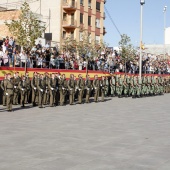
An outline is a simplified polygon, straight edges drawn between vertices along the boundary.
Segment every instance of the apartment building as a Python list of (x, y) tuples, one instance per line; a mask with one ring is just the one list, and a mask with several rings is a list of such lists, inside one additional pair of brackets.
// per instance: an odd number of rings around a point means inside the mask
[[(63, 39), (69, 36), (73, 39), (77, 41), (81, 41), (82, 30), (84, 30), (88, 33), (91, 38), (91, 40), (95, 40), (99, 42), (104, 39), (103, 38), (103, 37), (106, 32), (104, 26), (105, 13), (104, 12), (104, 5), (106, 2), (106, 0), (50, 0), (36, 0), (38, 1), (32, 0), (27, 0), (33, 13), (36, 13), (42, 16), (42, 20), (46, 25), (46, 29), (45, 33), (52, 33), (52, 37), (51, 41), (52, 45), (59, 44), (57, 45), (61, 46)], [(11, 0), (10, 4), (8, 0), (1, 0), (0, 6), (7, 8), (7, 10), (15, 9), (15, 10), (20, 8), (22, 0)], [(23, 0), (24, 3), (25, 0)]]

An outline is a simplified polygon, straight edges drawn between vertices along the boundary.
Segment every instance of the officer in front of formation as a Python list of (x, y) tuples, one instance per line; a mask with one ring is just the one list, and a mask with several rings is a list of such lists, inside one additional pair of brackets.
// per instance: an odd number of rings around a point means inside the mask
[(7, 79), (4, 83), (4, 90), (7, 97), (7, 111), (11, 112), (12, 111), (12, 107), (14, 92), (14, 83), (12, 79), (10, 72), (7, 77)]

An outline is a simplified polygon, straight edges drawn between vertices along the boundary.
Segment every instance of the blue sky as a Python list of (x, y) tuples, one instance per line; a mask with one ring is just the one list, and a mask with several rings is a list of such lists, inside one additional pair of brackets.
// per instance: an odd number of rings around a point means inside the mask
[[(136, 47), (139, 43), (140, 39), (140, 0), (107, 0), (107, 1), (105, 5), (111, 16), (121, 33), (122, 34), (127, 34), (131, 39), (132, 45), (133, 43)], [(145, 4), (143, 7), (143, 40), (144, 44), (163, 44), (164, 40), (164, 18), (163, 9), (165, 5), (167, 6), (166, 19), (166, 26), (170, 28), (170, 1), (168, 0), (145, 0)], [(105, 42), (109, 44), (109, 46), (113, 47), (118, 46), (118, 43), (120, 39), (120, 37), (118, 33), (106, 13), (105, 25), (107, 33), (104, 38)]]

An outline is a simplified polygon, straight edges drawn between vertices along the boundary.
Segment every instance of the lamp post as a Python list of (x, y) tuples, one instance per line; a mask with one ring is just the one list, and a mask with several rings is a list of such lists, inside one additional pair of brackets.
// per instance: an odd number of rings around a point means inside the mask
[(166, 47), (165, 43), (165, 39), (166, 25), (166, 12), (167, 6), (165, 6), (163, 11), (164, 15), (164, 58), (165, 60)]
[(140, 0), (141, 9), (140, 24), (140, 54), (139, 69), (139, 76), (141, 80), (142, 72), (142, 44), (143, 30), (143, 5), (145, 4), (145, 0)]

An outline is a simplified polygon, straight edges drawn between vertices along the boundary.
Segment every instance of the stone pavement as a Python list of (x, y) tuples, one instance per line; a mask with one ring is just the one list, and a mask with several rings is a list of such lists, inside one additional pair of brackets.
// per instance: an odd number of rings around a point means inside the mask
[(34, 108), (29, 107), (22, 109), (17, 106), (14, 112), (4, 112), (2, 104), (0, 107), (0, 170), (170, 170), (170, 93), (166, 95), (139, 99), (125, 98), (120, 99), (116, 98), (107, 98), (107, 102), (94, 103), (72, 106), (68, 105), (62, 107), (60, 106), (53, 108), (48, 107), (44, 109)]

